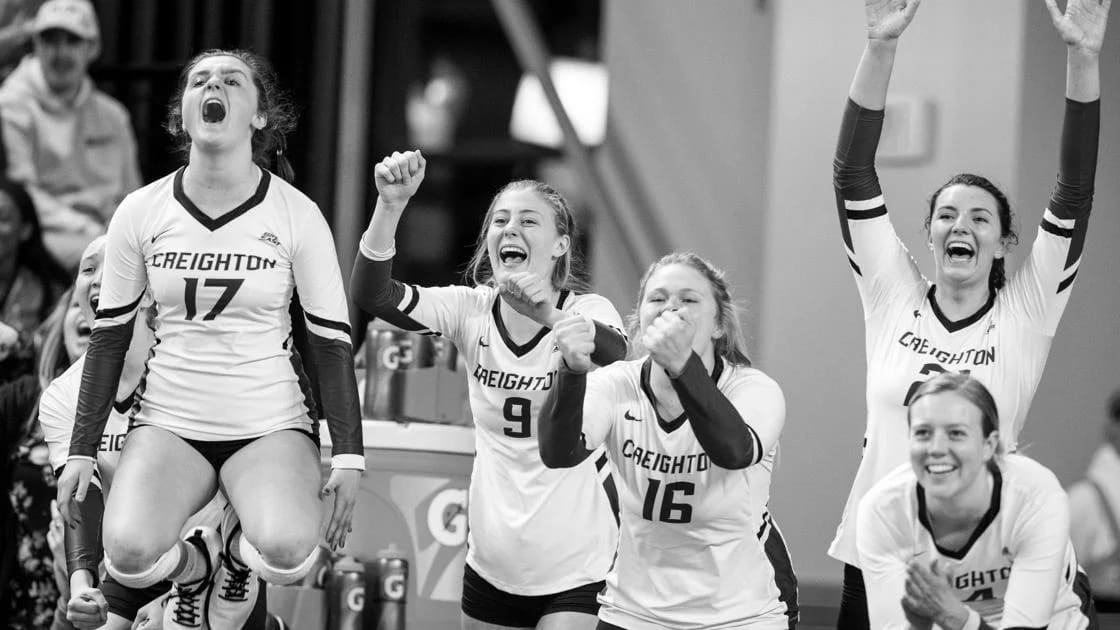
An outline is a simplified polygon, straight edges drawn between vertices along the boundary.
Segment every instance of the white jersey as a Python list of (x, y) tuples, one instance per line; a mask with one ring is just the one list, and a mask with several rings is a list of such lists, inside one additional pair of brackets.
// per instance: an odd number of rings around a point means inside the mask
[[(597, 452), (573, 469), (550, 469), (543, 465), (538, 448), (538, 414), (554, 382), (561, 357), (551, 329), (543, 328), (531, 341), (519, 346), (510, 339), (501, 316), (498, 291), (491, 287), (417, 287), (404, 284), (405, 292), (398, 309), (425, 329), (419, 332), (443, 334), (457, 346), (468, 368), (470, 406), (476, 426), (476, 451), (469, 493), (469, 526), (467, 563), (482, 577), (505, 592), (525, 596), (551, 594), (604, 579), (611, 564), (617, 539), (617, 527), (609, 495), (615, 493), (605, 453)], [(600, 295), (562, 293), (558, 308), (567, 314), (580, 314), (621, 331), (622, 321), (612, 304)]]
[(893, 229), (881, 195), (866, 201), (846, 201), (845, 239), (864, 311), (867, 365), (867, 420), (863, 456), (829, 555), (858, 567), (853, 526), (858, 502), (874, 483), (906, 460), (908, 449), (907, 409), (910, 396), (926, 379), (943, 372), (966, 372), (984, 384), (997, 402), (1000, 420), (999, 433), (1006, 452), (1013, 452), (1042, 373), (1056, 328), (1067, 303), (1080, 260), (1085, 220), (1060, 219), (1047, 209), (1029, 255), (1022, 266), (982, 309), (965, 320), (949, 321), (941, 311), (931, 284), (922, 274)]
[(1088, 608), (1087, 582), (1079, 573), (1069, 534), (1069, 513), (1066, 495), (1053, 473), (1033, 460), (1019, 455), (1007, 455), (993, 472), (992, 503), (965, 546), (956, 551), (938, 547), (929, 528), (924, 493), (909, 464), (901, 466), (878, 483), (862, 500), (858, 514), (858, 546), (867, 595), (870, 624), (873, 628), (909, 628), (902, 606), (908, 562), (914, 559), (937, 560), (959, 600), (977, 612), (985, 623), (995, 628), (1050, 628), (1054, 630), (1082, 630), (1090, 623), (1083, 610)]
[[(201, 212), (183, 192), (183, 168), (129, 195), (115, 214), (110, 226), (96, 328), (126, 323), (134, 314), (146, 286), (150, 286), (156, 302), (155, 340), (133, 421), (165, 428), (184, 438), (210, 441), (251, 438), (288, 428), (314, 430), (306, 390), (301, 384), (302, 368), (291, 337), (290, 301), (297, 288), (311, 338), (350, 347), (348, 308), (329, 227), (316, 205), (292, 186), (262, 169), (259, 187), (250, 199), (214, 220)], [(360, 431), (356, 443), (332, 441), (336, 453), (362, 454)], [(354, 418), (328, 418), (358, 425), (355, 387)]]
[[(84, 353), (64, 372), (53, 380), (42, 393), (39, 404), (39, 420), (48, 448), (51, 468), (56, 471), (65, 465), (68, 454), (85, 358)], [(116, 469), (125, 436), (128, 430), (128, 414), (134, 401), (134, 396), (130, 395), (126, 400), (115, 401), (103, 433), (97, 455), (97, 466), (105, 489), (111, 484), (112, 474)]]
[(768, 537), (770, 522), (758, 497), (767, 497), (769, 477), (785, 415), (785, 401), (779, 386), (759, 369), (728, 366), (718, 360), (713, 376), (720, 392), (727, 397), (758, 436), (762, 461), (742, 470), (729, 470), (712, 465), (685, 415), (667, 420), (657, 414), (649, 384), (651, 359), (615, 363), (588, 374), (583, 409), (583, 432), (588, 449), (606, 445), (619, 486), (621, 525), (617, 559), (609, 575), (599, 615), (602, 620), (632, 630), (715, 628), (789, 628), (786, 599), (777, 583), (793, 570), (787, 563), (775, 563), (763, 541)]
[[(56, 471), (66, 464), (86, 355), (82, 355), (64, 372), (53, 380), (43, 392), (40, 399), (39, 420), (47, 443), (51, 468)], [(108, 496), (129, 426), (127, 417), (134, 400), (134, 395), (130, 395), (126, 400), (115, 401), (103, 434), (97, 456), (95, 482), (99, 478), (104, 497)], [(182, 530), (184, 534), (194, 527), (202, 525), (218, 527), (227, 501), (223, 492), (218, 492), (212, 500), (188, 519)]]

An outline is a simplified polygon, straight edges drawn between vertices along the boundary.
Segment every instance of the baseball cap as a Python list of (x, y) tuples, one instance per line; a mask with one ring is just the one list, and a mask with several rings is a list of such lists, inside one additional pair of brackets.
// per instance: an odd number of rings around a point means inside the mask
[(49, 0), (40, 7), (35, 19), (33, 29), (35, 33), (39, 34), (50, 29), (61, 29), (67, 31), (87, 40), (99, 40), (99, 29), (97, 19), (92, 4), (87, 0)]

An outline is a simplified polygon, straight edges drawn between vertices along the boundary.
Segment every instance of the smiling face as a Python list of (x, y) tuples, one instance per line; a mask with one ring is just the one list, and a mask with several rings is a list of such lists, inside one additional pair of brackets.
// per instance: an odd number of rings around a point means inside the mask
[(946, 283), (962, 287), (978, 284), (987, 284), (995, 260), (1003, 258), (1007, 252), (1001, 233), (1002, 229), (998, 202), (992, 194), (980, 187), (961, 184), (956, 184), (947, 187), (940, 192), (934, 202), (930, 223), (930, 241), (935, 259), (937, 284)]
[(983, 434), (983, 412), (976, 404), (955, 391), (940, 391), (919, 397), (910, 407), (910, 458), (915, 475), (929, 497), (946, 501), (968, 495), (982, 485), (982, 473), (997, 451), (998, 437), (994, 430), (986, 438)]
[(258, 90), (253, 80), (252, 71), (244, 61), (229, 55), (214, 55), (201, 58), (187, 73), (181, 104), (182, 123), (193, 144), (205, 148), (227, 146), (250, 142), (253, 132), (264, 127), (266, 121), (258, 112)]
[(560, 234), (556, 226), (557, 217), (554, 208), (535, 192), (528, 189), (513, 189), (503, 193), (496, 198), (489, 213), (489, 221), (486, 234), (486, 248), (494, 279), (501, 283), (512, 272), (528, 271), (545, 279), (552, 276), (556, 260), (567, 253), (571, 245), (569, 236)]
[(92, 241), (86, 248), (80, 261), (77, 276), (75, 280), (74, 296), (78, 299), (83, 317), (89, 326), (92, 326), (100, 292), (101, 275), (106, 239), (102, 236)]
[(639, 304), (639, 330), (645, 331), (663, 312), (674, 310), (686, 312), (685, 318), (696, 327), (691, 347), (701, 357), (707, 359), (714, 355), (713, 342), (724, 334), (718, 324), (718, 307), (709, 281), (700, 271), (686, 264), (671, 263), (660, 266), (648, 276)]

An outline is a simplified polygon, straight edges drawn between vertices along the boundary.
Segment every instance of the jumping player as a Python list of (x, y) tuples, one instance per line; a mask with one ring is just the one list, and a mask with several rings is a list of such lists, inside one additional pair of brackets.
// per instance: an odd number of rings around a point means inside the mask
[(1097, 627), (1086, 578), (1078, 568), (1069, 534), (1069, 512), (1066, 494), (1051, 471), (1022, 455), (1001, 455), (996, 402), (979, 380), (959, 373), (946, 373), (926, 381), (915, 392), (908, 410), (910, 465), (904, 464), (876, 484), (860, 502), (857, 524), (858, 551), (867, 588), (870, 625), (877, 629), (930, 628), (932, 623), (943, 629), (1042, 628), (1077, 630)]
[[(104, 513), (104, 538), (107, 570), (120, 584), (139, 589), (169, 578), (176, 584), (176, 605), (168, 607), (188, 624), (200, 619), (204, 602), (210, 627), (238, 628), (249, 613), (258, 582), (241, 583), (250, 568), (271, 583), (286, 584), (300, 579), (316, 563), (322, 511), (320, 493), (336, 495), (325, 539), (332, 546), (344, 545), (364, 457), (346, 302), (330, 230), (315, 203), (263, 167), (294, 124), (291, 107), (279, 91), (266, 61), (245, 51), (206, 51), (186, 65), (170, 113), (167, 128), (189, 148), (189, 164), (127, 197), (110, 224), (99, 307), (83, 373), (74, 432), (59, 488), (59, 509), (70, 521), (71, 499), (83, 500), (92, 475), (95, 456), (117, 388), (137, 309), (147, 286), (154, 296), (157, 334), (130, 416), (131, 424)], [(334, 449), (330, 479), (321, 486), (316, 412), (292, 338), (289, 305), (296, 291), (306, 317), (311, 361), (315, 366)], [(240, 522), (223, 521), (221, 540), (211, 528), (195, 528), (186, 541), (178, 539), (186, 519), (213, 498), (220, 482)], [(204, 597), (213, 578), (214, 597)]]
[(894, 231), (874, 168), (875, 153), (883, 122), (883, 110), (898, 40), (918, 9), (918, 0), (866, 0), (868, 42), (853, 81), (836, 151), (834, 181), (842, 235), (864, 310), (867, 359), (867, 423), (864, 453), (829, 555), (845, 563), (839, 628), (867, 628), (865, 599), (856, 549), (855, 514), (860, 499), (874, 483), (904, 461), (907, 441), (905, 413), (913, 393), (929, 376), (948, 371), (968, 371), (990, 390), (1001, 411), (1000, 438), (1006, 451), (1013, 452), (1079, 266), (1092, 200), (1099, 130), (1099, 59), (1110, 0), (1069, 0), (1064, 14), (1047, 0), (1053, 23), (1067, 46), (1066, 111), (1061, 145), (1058, 180), (1027, 259), (1010, 280), (1005, 280), (1004, 259), (1015, 238), (1008, 198), (986, 178), (969, 174), (955, 175), (932, 195), (927, 216), (929, 246), (934, 255), (934, 279), (926, 280)]
[[(165, 595), (172, 586), (164, 581), (145, 589), (132, 589), (119, 584), (110, 576), (99, 583), (99, 565), (102, 554), (100, 537), (103, 497), (110, 489), (128, 426), (127, 414), (131, 408), (153, 338), (149, 324), (150, 308), (141, 306), (110, 415), (98, 450), (96, 472), (85, 500), (75, 506), (80, 520), (75, 528), (65, 528), (65, 545), (70, 597), (65, 604), (67, 619), (79, 629), (100, 628), (123, 630), (130, 628), (139, 608), (152, 600)], [(71, 436), (85, 357), (79, 357), (65, 372), (53, 380), (43, 393), (39, 403), (39, 421), (48, 447), (51, 466), (58, 476), (65, 465)], [(106, 239), (103, 235), (88, 245), (80, 260), (73, 294), (81, 310), (81, 317), (74, 325), (84, 325), (94, 319), (94, 305), (99, 298), (101, 273)], [(219, 526), (224, 509), (231, 509), (220, 491), (209, 504), (190, 518), (184, 530), (200, 525)], [(264, 628), (265, 598), (262, 591), (252, 618), (245, 625), (246, 629)], [(246, 579), (257, 579), (256, 575), (245, 575)]]
[(463, 626), (468, 629), (497, 628), (594, 628), (597, 596), (611, 563), (618, 535), (610, 498), (615, 493), (604, 453), (593, 453), (570, 470), (548, 470), (541, 461), (537, 446), (539, 407), (554, 384), (559, 360), (552, 329), (556, 322), (576, 312), (594, 322), (594, 361), (602, 366), (625, 355), (626, 343), (619, 314), (607, 300), (595, 294), (575, 292), (580, 286), (573, 276), (574, 217), (564, 198), (549, 186), (535, 181), (516, 181), (503, 188), (491, 202), (467, 273), (476, 286), (418, 287), (390, 279), (396, 227), (404, 208), (424, 177), (426, 162), (418, 151), (387, 156), (373, 171), (379, 195), (354, 268), (350, 295), (361, 308), (402, 329), (445, 336), (455, 343), (469, 368), (469, 399), (476, 427), (476, 453), (469, 493), (469, 537), (462, 598)]
[(588, 450), (605, 446), (621, 486), (621, 526), (618, 554), (601, 600), (599, 629), (651, 630), (663, 628), (794, 628), (797, 620), (796, 581), (783, 539), (764, 508), (778, 442), (785, 418), (785, 400), (776, 382), (750, 365), (736, 310), (723, 273), (695, 254), (668, 254), (650, 267), (642, 281), (636, 313), (631, 320), (631, 337), (641, 358), (611, 365), (589, 374), (594, 331), (585, 319), (574, 315), (556, 325), (555, 335), (564, 363), (541, 414), (541, 458), (551, 467), (567, 467), (585, 457)]

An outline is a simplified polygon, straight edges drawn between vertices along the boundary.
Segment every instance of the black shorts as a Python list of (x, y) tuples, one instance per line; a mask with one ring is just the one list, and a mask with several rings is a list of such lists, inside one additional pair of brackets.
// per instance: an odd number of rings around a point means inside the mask
[(559, 612), (573, 612), (597, 615), (599, 608), (597, 596), (605, 587), (605, 581), (594, 582), (557, 593), (537, 596), (521, 596), (502, 591), (488, 582), (469, 566), (465, 564), (461, 605), (462, 612), (470, 618), (487, 623), (515, 627), (535, 627), (544, 615)]
[[(215, 471), (220, 473), (221, 468), (227, 460), (242, 448), (258, 439), (260, 437), (243, 439), (218, 441), (206, 441), (181, 438), (192, 447), (209, 462)], [(320, 441), (318, 436), (302, 429), (286, 429), (296, 431), (308, 437), (315, 445), (316, 449), (320, 449)]]
[(153, 600), (165, 595), (171, 588), (171, 581), (162, 581), (145, 588), (140, 589), (127, 587), (116, 581), (111, 575), (107, 575), (99, 587), (107, 602), (109, 612), (130, 620), (134, 620), (139, 609)]

